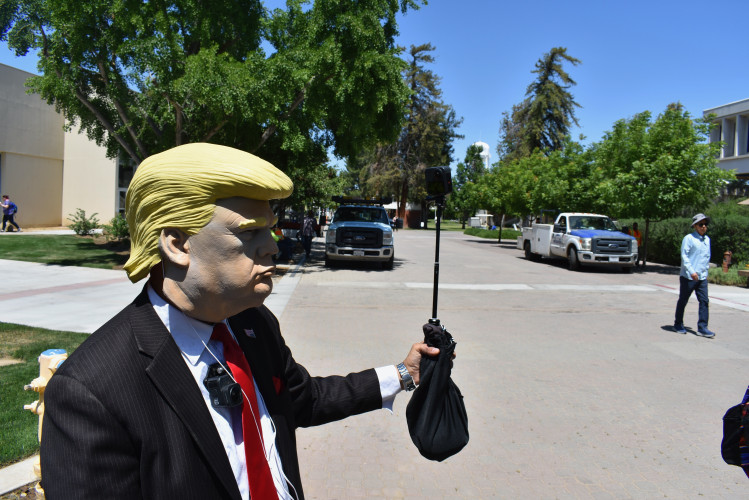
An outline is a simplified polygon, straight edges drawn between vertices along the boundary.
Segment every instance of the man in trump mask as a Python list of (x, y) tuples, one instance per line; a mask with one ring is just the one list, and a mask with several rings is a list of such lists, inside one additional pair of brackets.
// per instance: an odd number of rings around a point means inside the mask
[(248, 153), (222, 146), (198, 143), (180, 146), (147, 158), (138, 168), (127, 193), (126, 212), (131, 234), (131, 256), (124, 268), (133, 282), (149, 277), (136, 300), (90, 336), (63, 364), (46, 387), (41, 457), (42, 485), (49, 499), (63, 498), (289, 499), (303, 499), (295, 436), (297, 427), (318, 425), (391, 405), (396, 393), (418, 384), (421, 356), (434, 356), (440, 351), (417, 342), (402, 363), (342, 376), (313, 377), (295, 360), (281, 335), (278, 320), (262, 303), (272, 290), (273, 255), (278, 251), (269, 229), (276, 222), (269, 200), (285, 198), (293, 191), (292, 180), (271, 164)]

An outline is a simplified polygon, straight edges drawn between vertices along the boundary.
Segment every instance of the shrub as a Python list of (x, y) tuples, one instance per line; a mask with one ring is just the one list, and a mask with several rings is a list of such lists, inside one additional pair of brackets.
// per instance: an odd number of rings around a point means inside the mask
[(89, 235), (96, 229), (100, 228), (99, 221), (96, 217), (97, 213), (93, 213), (90, 217), (87, 217), (84, 210), (78, 208), (75, 214), (69, 214), (69, 218), (74, 222), (68, 226), (78, 235), (84, 236)]
[[(681, 244), (684, 236), (690, 232), (690, 227), (691, 219), (687, 218), (674, 218), (650, 224), (648, 239), (647, 243), (648, 247), (647, 261), (671, 265), (680, 266), (680, 258)], [(640, 229), (644, 239), (645, 233), (645, 224), (642, 223)]]
[(708, 278), (708, 282), (716, 284), (734, 286), (747, 286), (747, 278), (738, 275), (738, 269), (745, 269), (745, 265), (741, 264), (737, 266), (731, 266), (728, 268), (728, 272), (724, 273), (721, 266), (709, 269)]
[[(490, 230), (479, 228), (468, 228), (464, 230), (464, 234), (484, 238), (497, 240), (499, 236), (499, 230)], [(522, 234), (521, 232), (516, 230), (504, 228), (502, 231), (502, 239), (511, 239), (516, 240), (518, 236)]]
[[(721, 203), (705, 213), (712, 219), (707, 233), (711, 241), (711, 261), (721, 267), (724, 252), (730, 250), (732, 254), (732, 261), (749, 261), (749, 216), (747, 212), (736, 210)], [(648, 261), (680, 266), (680, 251), (683, 238), (692, 231), (690, 218), (682, 217), (669, 219), (655, 223), (651, 223), (648, 241)], [(644, 221), (640, 228), (644, 236)]]
[(118, 213), (115, 217), (111, 219), (109, 224), (102, 226), (105, 237), (109, 240), (120, 240), (127, 239), (130, 237), (128, 224), (126, 218)]

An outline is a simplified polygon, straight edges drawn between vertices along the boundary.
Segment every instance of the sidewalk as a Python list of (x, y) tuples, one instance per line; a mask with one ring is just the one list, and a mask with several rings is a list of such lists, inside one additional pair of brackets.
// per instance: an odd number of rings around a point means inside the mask
[[(91, 333), (126, 306), (141, 292), (144, 282), (132, 284), (124, 271), (50, 265), (0, 259), (0, 273), (2, 277), (4, 293), (0, 293), (0, 322), (14, 323), (57, 330)], [(301, 276), (300, 268), (304, 263), (304, 253), (300, 261), (288, 268), (280, 279), (274, 280), (273, 292), (265, 303), (275, 315), (281, 316)], [(33, 466), (34, 456), (0, 470), (0, 495), (13, 491), (35, 481)], [(0, 233), (14, 235), (18, 233)], [(30, 233), (22, 232), (19, 236)], [(31, 393), (29, 403), (33, 400)]]

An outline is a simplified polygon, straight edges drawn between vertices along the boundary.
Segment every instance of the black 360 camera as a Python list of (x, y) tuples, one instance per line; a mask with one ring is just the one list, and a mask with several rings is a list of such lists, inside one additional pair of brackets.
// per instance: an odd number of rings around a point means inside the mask
[(232, 378), (231, 373), (226, 370), (220, 363), (216, 363), (209, 366), (207, 375), (204, 380), (204, 385), (208, 391), (212, 406), (215, 408), (227, 407), (229, 408), (238, 406), (242, 404), (242, 390), (240, 385)]
[(451, 193), (452, 189), (451, 168), (446, 166), (441, 166), (439, 167), (430, 167), (425, 170), (426, 187), (429, 198), (434, 198), (447, 195)]

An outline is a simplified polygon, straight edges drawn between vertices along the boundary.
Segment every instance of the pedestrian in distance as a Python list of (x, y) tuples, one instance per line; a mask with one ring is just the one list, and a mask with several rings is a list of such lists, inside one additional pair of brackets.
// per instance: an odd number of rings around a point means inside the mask
[(303, 495), (295, 434), (297, 428), (318, 425), (381, 408), (391, 409), (395, 394), (419, 384), (421, 356), (436, 356), (441, 351), (424, 343), (413, 344), (404, 362), (341, 376), (314, 377), (296, 361), (280, 332), (279, 321), (263, 303), (273, 288), (273, 256), (278, 250), (270, 230), (276, 218), (269, 201), (288, 197), (294, 188), (290, 179), (271, 164), (248, 153), (224, 146), (197, 143), (179, 146), (147, 158), (139, 165), (127, 192), (126, 211), (131, 234), (131, 255), (124, 268), (133, 283), (148, 278), (140, 296), (81, 344), (59, 368), (46, 387), (41, 450), (42, 485), (47, 499), (164, 499), (303, 500)]
[(17, 212), (18, 208), (16, 204), (10, 200), (8, 195), (3, 195), (0, 205), (3, 211), (2, 231), (8, 231), (12, 228), (9, 226), (15, 226), (18, 232), (22, 232), (21, 228), (17, 224), (14, 219)]
[(640, 265), (641, 258), (640, 257), (642, 254), (641, 250), (642, 246), (642, 236), (639, 230), (637, 222), (633, 222), (631, 233), (628, 233), (636, 239), (638, 247), (638, 252), (635, 263), (636, 267)]
[(697, 335), (707, 338), (714, 338), (716, 334), (708, 329), (709, 311), (708, 284), (707, 280), (711, 254), (710, 239), (706, 234), (710, 218), (699, 212), (692, 219), (692, 232), (684, 237), (681, 246), (680, 291), (675, 313), (674, 330), (678, 333), (687, 334), (683, 319), (685, 308), (693, 291), (699, 302)]
[(316, 221), (313, 212), (309, 211), (306, 215), (303, 220), (301, 234), (302, 232), (302, 245), (304, 249), (307, 259), (310, 259), (311, 251), (312, 241), (316, 233), (314, 225), (315, 226)]

